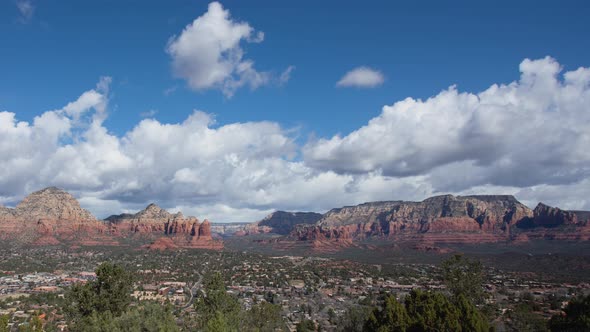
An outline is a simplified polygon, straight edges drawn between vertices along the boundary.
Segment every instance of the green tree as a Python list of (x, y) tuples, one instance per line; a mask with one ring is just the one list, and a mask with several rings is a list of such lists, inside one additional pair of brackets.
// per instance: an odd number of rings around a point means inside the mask
[(284, 324), (282, 316), (281, 309), (278, 305), (271, 304), (267, 302), (262, 302), (253, 306), (249, 311), (245, 313), (245, 319), (244, 329), (250, 331), (267, 332), (276, 331), (283, 328)]
[(127, 308), (131, 301), (131, 294), (133, 281), (131, 275), (120, 266), (109, 263), (103, 263), (96, 269), (97, 279), (85, 284), (74, 284), (65, 295), (67, 305), (65, 311), (73, 325), (72, 330), (80, 330), (85, 325), (96, 326), (102, 321), (108, 320), (111, 321), (116, 317), (120, 316)]
[(410, 324), (410, 319), (405, 307), (396, 300), (395, 296), (389, 295), (385, 299), (382, 311), (375, 308), (369, 317), (365, 326), (365, 331), (381, 331), (402, 332), (406, 331)]
[(354, 306), (347, 309), (347, 310), (337, 325), (339, 331), (354, 332), (362, 332), (367, 320), (369, 319), (372, 312), (371, 307), (363, 306)]
[(475, 304), (479, 304), (483, 303), (485, 293), (483, 291), (483, 287), (484, 277), (483, 268), (480, 262), (466, 258), (462, 255), (457, 254), (446, 260), (441, 264), (442, 274), (442, 278), (446, 286), (455, 297), (462, 295)]
[(509, 324), (514, 330), (519, 331), (526, 332), (547, 331), (546, 322), (541, 316), (533, 312), (532, 308), (529, 304), (523, 303), (519, 303), (515, 308), (508, 313)]
[(221, 312), (217, 311), (213, 317), (207, 321), (205, 328), (205, 332), (231, 332), (238, 331), (236, 327), (230, 325), (227, 320)]
[(463, 331), (482, 332), (488, 332), (490, 328), (489, 324), (485, 315), (482, 314), (466, 297), (460, 294), (456, 301), (456, 305), (458, 310), (460, 314), (460, 324)]
[(406, 309), (411, 321), (408, 331), (435, 331), (440, 332), (449, 331), (460, 331), (459, 311), (442, 293), (434, 292), (428, 292), (417, 289), (411, 291), (410, 295), (406, 299)]
[(97, 297), (95, 305), (95, 310), (101, 312), (110, 311), (114, 316), (118, 316), (125, 311), (131, 301), (130, 295), (132, 291), (133, 281), (132, 276), (120, 266), (109, 263), (103, 263), (96, 270), (97, 277), (96, 281), (89, 283)]
[(590, 295), (583, 297), (579, 297), (572, 300), (568, 304), (564, 309), (564, 314), (554, 315), (550, 320), (548, 325), (551, 331), (590, 331)]
[(9, 325), (8, 327), (9, 321), (9, 316), (7, 315), (0, 315), (0, 332), (9, 332)]
[(241, 309), (237, 298), (227, 293), (222, 276), (219, 272), (206, 276), (204, 283), (204, 294), (196, 299), (194, 306), (198, 316), (198, 325), (202, 327), (208, 326), (210, 321), (216, 322), (216, 326), (223, 326), (227, 325), (230, 330), (237, 330), (240, 322)]
[(296, 325), (296, 331), (299, 332), (311, 332), (315, 331), (315, 325), (313, 321), (307, 319), (303, 319), (301, 322)]
[(123, 313), (118, 317), (113, 317), (110, 311), (99, 313), (95, 312), (91, 315), (83, 318), (81, 322), (76, 325), (76, 331), (85, 332), (175, 332), (179, 331), (170, 307), (166, 306), (162, 306), (156, 303), (147, 303), (139, 307), (133, 307)]
[(27, 324), (20, 325), (19, 327), (19, 331), (24, 332), (42, 332), (43, 330), (43, 323), (41, 319), (39, 318), (38, 314), (33, 314), (30, 320)]

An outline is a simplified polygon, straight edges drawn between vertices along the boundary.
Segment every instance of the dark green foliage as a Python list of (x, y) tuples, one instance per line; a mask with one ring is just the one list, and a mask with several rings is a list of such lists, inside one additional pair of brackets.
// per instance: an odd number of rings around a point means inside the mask
[(135, 307), (128, 310), (123, 313), (118, 317), (113, 317), (109, 311), (102, 313), (95, 312), (91, 315), (82, 319), (82, 321), (77, 326), (76, 331), (87, 332), (125, 332), (175, 332), (179, 330), (176, 324), (174, 315), (169, 307), (160, 305), (155, 303), (149, 303), (139, 307)]
[(103, 263), (96, 269), (97, 279), (85, 284), (77, 284), (72, 287), (66, 295), (66, 299), (68, 304), (67, 312), (74, 317), (86, 317), (91, 315), (95, 312), (101, 314), (108, 311), (115, 317), (121, 315), (127, 308), (131, 301), (130, 294), (132, 290), (132, 276), (120, 266), (109, 263)]
[(237, 298), (227, 293), (221, 273), (215, 273), (206, 277), (204, 283), (205, 294), (196, 299), (195, 303), (195, 307), (198, 317), (198, 325), (205, 328), (208, 331), (221, 331), (217, 328), (225, 328), (229, 331), (237, 331), (239, 326), (241, 309)]
[(467, 298), (460, 294), (456, 301), (456, 306), (459, 312), (459, 319), (461, 327), (463, 331), (488, 332), (490, 328), (488, 321), (486, 316), (481, 313)]
[(510, 318), (509, 324), (514, 330), (519, 331), (526, 332), (547, 331), (546, 322), (542, 317), (533, 312), (532, 308), (529, 304), (525, 303), (520, 303), (511, 311), (508, 314), (509, 320)]
[(459, 315), (459, 311), (443, 294), (428, 292), (417, 289), (412, 291), (406, 299), (406, 310), (412, 321), (408, 331), (460, 331)]
[(19, 326), (19, 332), (43, 332), (43, 324), (41, 320), (37, 314), (33, 314), (35, 315), (32, 315), (31, 320), (27, 323)]
[(444, 261), (441, 266), (442, 272), (442, 277), (445, 284), (451, 293), (456, 297), (462, 295), (475, 304), (482, 304), (484, 299), (484, 294), (482, 286), (484, 279), (483, 269), (481, 263), (478, 261), (471, 260), (461, 255), (454, 255), (454, 256)]
[(70, 290), (65, 294), (67, 306), (65, 310), (73, 324), (72, 330), (78, 330), (82, 329), (84, 325), (96, 323), (101, 320), (110, 320), (121, 315), (127, 308), (131, 301), (130, 294), (132, 290), (132, 276), (120, 266), (109, 263), (103, 263), (96, 269), (97, 279), (85, 284), (77, 284), (72, 286)]
[(244, 314), (244, 330), (263, 332), (271, 332), (283, 327), (284, 325), (280, 307), (276, 305), (265, 302), (262, 302), (253, 306), (249, 311)]
[(576, 298), (569, 302), (567, 306), (564, 309), (564, 315), (554, 315), (549, 322), (549, 329), (552, 331), (590, 331), (590, 294), (589, 296)]
[(410, 318), (408, 315), (405, 307), (395, 299), (395, 297), (390, 295), (385, 298), (383, 309), (379, 311), (376, 307), (370, 314), (365, 327), (365, 331), (383, 331), (402, 332), (406, 330), (410, 324)]
[(9, 322), (9, 316), (7, 315), (1, 315), (0, 318), (0, 332), (9, 332), (8, 324)]
[(238, 331), (236, 326), (232, 326), (221, 312), (217, 311), (213, 317), (208, 320), (205, 326), (204, 330), (207, 332), (231, 332)]
[(461, 295), (457, 298), (456, 303), (451, 301), (441, 293), (424, 291), (416, 289), (405, 299), (405, 306), (390, 295), (385, 298), (381, 309), (374, 308), (366, 320), (363, 331), (395, 332), (416, 331), (464, 331), (485, 332), (489, 331), (489, 325), (485, 316), (479, 312), (475, 306), (465, 297)]
[(361, 306), (355, 306), (347, 309), (345, 313), (338, 324), (339, 331), (354, 332), (361, 332), (372, 311), (371, 307)]
[(315, 325), (313, 321), (306, 319), (305, 319), (296, 325), (296, 331), (299, 332), (311, 332), (315, 331)]
[(281, 330), (284, 326), (280, 307), (267, 302), (262, 302), (253, 306), (250, 311), (243, 311), (236, 297), (227, 293), (221, 273), (214, 273), (205, 277), (204, 286), (204, 294), (195, 300), (195, 309), (197, 313), (197, 318), (196, 327), (210, 332), (217, 331), (255, 331), (260, 332)]

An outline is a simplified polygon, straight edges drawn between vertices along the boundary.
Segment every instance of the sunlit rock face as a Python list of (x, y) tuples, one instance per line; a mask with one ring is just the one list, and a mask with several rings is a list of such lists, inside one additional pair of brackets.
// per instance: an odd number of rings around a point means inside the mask
[(156, 240), (161, 237), (171, 237), (176, 247), (217, 249), (222, 248), (222, 243), (211, 236), (210, 223), (206, 220), (202, 223), (195, 217), (185, 217), (180, 213), (172, 214), (154, 204), (150, 204), (143, 210), (135, 214), (125, 214), (108, 217), (104, 222), (98, 220), (88, 211), (80, 207), (79, 203), (72, 195), (61, 189), (54, 187), (50, 187), (34, 192), (26, 197), (13, 209), (0, 206), (0, 238), (17, 241), (24, 244), (45, 245), (69, 244), (76, 245), (119, 245), (123, 238), (135, 238), (152, 241)]
[[(217, 249), (222, 248), (222, 242), (212, 238), (210, 221), (205, 220), (201, 223), (196, 217), (184, 217), (181, 212), (172, 214), (152, 203), (148, 205), (145, 209), (133, 214), (124, 214), (111, 216), (106, 219), (110, 232), (117, 237), (128, 237), (151, 238), (156, 239), (152, 244), (155, 249), (178, 247), (185, 248), (198, 248)], [(172, 238), (171, 242), (163, 238)]]
[[(327, 242), (334, 241), (339, 245), (377, 238), (385, 240), (430, 243), (474, 243), (522, 240), (528, 240), (527, 234), (544, 239), (566, 239), (581, 240), (585, 239), (587, 222), (579, 222), (577, 216), (585, 212), (569, 212), (545, 206), (541, 204), (533, 211), (510, 195), (498, 195), (462, 196), (444, 195), (429, 198), (419, 202), (389, 201), (367, 203), (330, 210), (316, 224), (307, 226), (301, 225), (294, 229), (288, 238), (303, 241), (319, 242), (321, 247), (327, 247)], [(576, 230), (558, 226), (576, 226)], [(551, 231), (547, 231), (546, 227), (558, 227)]]
[(108, 235), (107, 226), (97, 219), (88, 211), (82, 208), (76, 199), (70, 194), (56, 187), (50, 187), (32, 193), (26, 197), (13, 209), (0, 208), (0, 236), (5, 239), (14, 240), (24, 243), (43, 245), (53, 245), (65, 242), (80, 244), (109, 244), (114, 242)]

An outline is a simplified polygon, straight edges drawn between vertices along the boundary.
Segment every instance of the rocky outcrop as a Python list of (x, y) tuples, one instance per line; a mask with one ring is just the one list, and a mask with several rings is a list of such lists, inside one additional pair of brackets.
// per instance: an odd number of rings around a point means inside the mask
[(549, 206), (542, 203), (539, 203), (533, 211), (533, 217), (523, 222), (523, 226), (534, 227), (554, 227), (572, 225), (578, 225), (578, 218), (576, 213)]
[(503, 195), (461, 196), (444, 195), (429, 198), (419, 202), (391, 201), (367, 203), (330, 210), (315, 225), (299, 225), (288, 235), (288, 240), (309, 241), (312, 247), (325, 248), (329, 242), (336, 242), (335, 247), (376, 238), (388, 241), (418, 243), (417, 247), (439, 243), (525, 242), (534, 239), (581, 241), (590, 240), (590, 213), (583, 211), (567, 211), (545, 205), (541, 203), (533, 211), (516, 200), (513, 196)]
[(96, 220), (96, 218), (88, 211), (80, 207), (79, 202), (69, 193), (61, 189), (54, 187), (49, 187), (32, 193), (23, 199), (15, 208), (15, 214), (32, 219), (37, 219), (74, 220)]
[(80, 207), (79, 202), (70, 194), (61, 189), (54, 187), (50, 187), (33, 193), (24, 198), (14, 209), (0, 207), (0, 238), (19, 242), (24, 244), (43, 245), (56, 245), (61, 244), (94, 246), (105, 245), (119, 245), (122, 238), (132, 238), (155, 242), (161, 245), (170, 241), (157, 240), (163, 238), (169, 238), (176, 247), (218, 249), (222, 248), (222, 243), (211, 236), (210, 223), (206, 220), (202, 223), (195, 217), (185, 217), (180, 213), (172, 214), (154, 204), (150, 204), (143, 210), (135, 214), (124, 214), (107, 218), (105, 222), (97, 220), (90, 212)]
[(429, 198), (421, 202), (389, 201), (367, 203), (330, 210), (315, 225), (298, 227), (289, 236), (300, 240), (323, 241), (330, 239), (347, 239), (360, 240), (371, 237), (403, 241), (432, 242), (492, 242), (509, 240), (511, 227), (524, 218), (532, 217), (533, 213), (529, 208), (519, 202), (512, 196), (503, 195), (491, 196), (460, 196), (444, 195)]
[(322, 218), (322, 214), (311, 212), (295, 212), (275, 211), (259, 221), (251, 224), (245, 227), (243, 232), (242, 232), (237, 235), (248, 235), (262, 233), (273, 233), (282, 235), (286, 235), (293, 231), (294, 227), (297, 225), (301, 225), (314, 224)]
[(534, 239), (570, 241), (585, 241), (590, 240), (590, 212), (586, 211), (569, 211), (539, 203), (533, 211), (533, 217), (522, 219), (517, 225), (522, 231), (515, 236), (515, 241), (524, 242)]
[(108, 238), (106, 226), (99, 221), (88, 211), (80, 207), (78, 201), (70, 194), (56, 187), (50, 187), (35, 192), (24, 198), (14, 209), (2, 208), (0, 212), (0, 237), (25, 243), (44, 245), (53, 245), (65, 242), (82, 244), (93, 242), (107, 244), (113, 241)]
[(154, 204), (149, 204), (145, 209), (133, 214), (112, 215), (105, 220), (111, 233), (115, 236), (124, 237), (129, 237), (141, 239), (155, 239), (153, 245), (158, 248), (164, 246), (163, 243), (171, 243), (166, 238), (174, 239), (173, 242), (176, 247), (218, 249), (222, 248), (222, 242), (212, 238), (211, 231), (211, 225), (209, 221), (205, 219), (201, 224), (196, 217), (185, 217), (180, 212), (172, 214)]

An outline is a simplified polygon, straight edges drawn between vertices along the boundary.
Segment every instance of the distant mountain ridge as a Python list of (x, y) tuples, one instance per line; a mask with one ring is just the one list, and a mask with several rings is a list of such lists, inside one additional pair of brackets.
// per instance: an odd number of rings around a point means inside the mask
[[(370, 241), (374, 238), (395, 243), (405, 241), (425, 244), (444, 243), (521, 242), (531, 239), (582, 241), (590, 240), (590, 211), (567, 211), (540, 203), (532, 210), (510, 195), (480, 195), (464, 196), (442, 195), (428, 198), (420, 202), (394, 201), (372, 202), (332, 209), (326, 213), (276, 211), (259, 221), (251, 224), (215, 225), (216, 230), (223, 232), (224, 236), (264, 233), (281, 234), (284, 241), (310, 241), (315, 249), (349, 246), (360, 241)], [(102, 221), (97, 220), (90, 212), (82, 208), (72, 195), (56, 187), (50, 187), (32, 193), (26, 197), (14, 208), (0, 207), (0, 238), (36, 245), (51, 245), (69, 243), (77, 245), (118, 245), (134, 240), (147, 242), (145, 248), (160, 249), (193, 248), (222, 249), (223, 243), (213, 237), (211, 224), (208, 220), (200, 221), (195, 217), (186, 217), (181, 213), (171, 213), (153, 203), (134, 214), (127, 213), (111, 216)]]
[[(508, 195), (478, 195), (464, 196), (442, 195), (428, 198), (420, 202), (402, 201), (385, 201), (364, 203), (354, 206), (347, 206), (330, 210), (315, 225), (299, 225), (289, 234), (289, 238), (299, 241), (310, 241), (319, 249), (335, 245), (340, 246), (350, 246), (355, 241), (374, 238), (388, 239), (393, 241), (431, 243), (473, 243), (527, 240), (529, 236), (536, 238), (578, 240), (590, 240), (590, 228), (587, 220), (579, 220), (577, 216), (590, 216), (590, 213), (566, 211), (540, 204), (534, 211), (521, 203), (515, 197)], [(547, 228), (552, 226), (553, 230), (548, 232)]]

